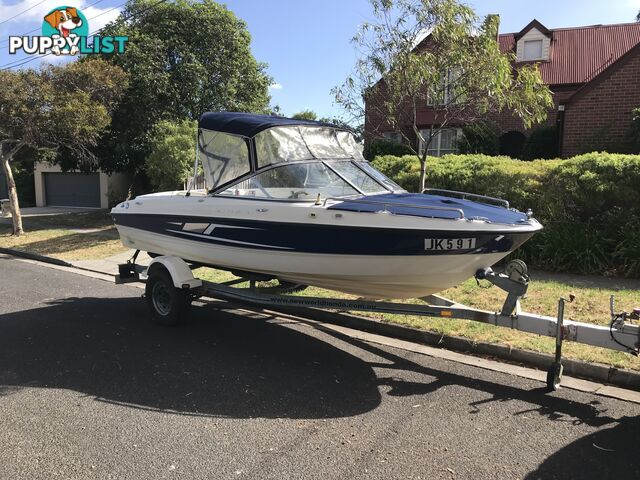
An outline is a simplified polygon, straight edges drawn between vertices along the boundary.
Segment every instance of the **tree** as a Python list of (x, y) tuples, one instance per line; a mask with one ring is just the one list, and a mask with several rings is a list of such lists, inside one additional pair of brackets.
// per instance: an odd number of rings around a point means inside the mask
[(180, 188), (189, 178), (192, 174), (195, 156), (195, 150), (197, 131), (197, 121), (183, 120), (178, 122), (160, 121), (153, 129), (150, 142), (151, 152), (145, 163), (145, 170), (153, 185), (160, 190), (172, 190)]
[(129, 35), (129, 40), (124, 54), (104, 55), (108, 61), (123, 68), (130, 76), (130, 87), (124, 100), (114, 114), (111, 136), (105, 138), (101, 146), (101, 165), (106, 171), (125, 170), (133, 173), (142, 171), (151, 148), (152, 128), (161, 120), (196, 120), (206, 111), (233, 111), (268, 112), (270, 98), (268, 92), (272, 79), (265, 73), (266, 65), (255, 60), (250, 49), (250, 36), (245, 23), (225, 7), (211, 0), (179, 0), (160, 4), (155, 0), (129, 0), (120, 16), (102, 31), (102, 35)]
[(364, 124), (361, 123), (355, 127), (339, 117), (324, 117), (318, 118), (316, 113), (310, 109), (306, 109), (292, 115), (292, 119), (298, 119), (316, 121), (336, 125), (342, 128), (348, 129), (352, 131), (357, 142), (362, 142), (364, 131)]
[(323, 117), (319, 119), (320, 122), (333, 124), (343, 128), (351, 130), (354, 136), (354, 138), (358, 143), (362, 143), (364, 138), (364, 123), (359, 123), (355, 126), (354, 126), (341, 118), (337, 117)]
[(62, 67), (46, 66), (38, 70), (0, 71), (0, 158), (7, 180), (11, 206), (14, 235), (21, 235), (23, 230), (16, 185), (12, 170), (12, 163), (20, 152), (29, 147), (37, 151), (40, 156), (52, 162), (63, 163), (65, 168), (78, 168), (86, 171), (95, 168), (96, 160), (93, 149), (110, 124), (111, 114), (127, 85), (127, 75), (119, 68), (97, 59), (85, 59)]
[(640, 10), (636, 16), (636, 22), (640, 22)]
[[(432, 141), (442, 130), (453, 123), (469, 123), (482, 118), (486, 113), (508, 109), (521, 119), (526, 127), (545, 119), (552, 102), (551, 93), (543, 82), (535, 65), (526, 65), (513, 69), (514, 54), (501, 53), (497, 40), (499, 18), (493, 14), (480, 20), (471, 8), (454, 0), (371, 0), (375, 21), (363, 24), (352, 41), (363, 54), (358, 60), (353, 74), (339, 87), (334, 89), (336, 101), (357, 118), (379, 118), (378, 126), (390, 127), (399, 132), (419, 160), (421, 167), (420, 186), (425, 186), (427, 152)], [(427, 133), (419, 128), (418, 112), (429, 104), (434, 109), (434, 119)]]
[(313, 121), (317, 120), (317, 116), (315, 112), (311, 110), (307, 109), (294, 114), (293, 114), (291, 118), (296, 119), (305, 120), (309, 120)]

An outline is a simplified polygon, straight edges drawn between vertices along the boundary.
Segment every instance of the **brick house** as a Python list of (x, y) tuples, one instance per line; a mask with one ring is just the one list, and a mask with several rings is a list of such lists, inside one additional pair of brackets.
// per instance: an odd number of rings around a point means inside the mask
[[(502, 52), (513, 52), (516, 57), (515, 68), (524, 63), (537, 63), (543, 80), (549, 87), (553, 95), (554, 107), (549, 112), (545, 125), (556, 125), (558, 130), (558, 151), (565, 157), (596, 150), (622, 152), (627, 149), (627, 137), (634, 107), (640, 106), (640, 23), (604, 25), (554, 29), (548, 29), (534, 19), (518, 33), (499, 34), (498, 41)], [(529, 133), (520, 121), (508, 112), (493, 112), (489, 117), (501, 134), (501, 147), (508, 150), (514, 144), (522, 144)], [(451, 128), (444, 129), (429, 147), (429, 154), (437, 156), (456, 151), (456, 140), (460, 134), (460, 125), (453, 124)], [(366, 108), (365, 131), (369, 138), (380, 137), (396, 141), (401, 137), (384, 125), (371, 109)], [(428, 129), (433, 121), (434, 111), (432, 106), (424, 105), (418, 112), (418, 123), (421, 128)]]

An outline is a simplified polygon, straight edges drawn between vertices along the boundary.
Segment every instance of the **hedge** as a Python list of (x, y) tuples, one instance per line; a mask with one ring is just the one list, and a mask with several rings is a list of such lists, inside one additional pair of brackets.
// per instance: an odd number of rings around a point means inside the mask
[[(521, 211), (532, 208), (535, 216), (546, 228), (515, 253), (534, 267), (557, 271), (603, 274), (613, 274), (640, 277), (640, 155), (591, 153), (564, 160), (545, 160), (521, 161), (505, 157), (492, 157), (484, 155), (450, 155), (440, 158), (427, 158), (427, 186), (482, 194), (504, 198)], [(372, 164), (409, 191), (417, 191), (419, 183), (419, 164), (415, 156), (380, 156)]]

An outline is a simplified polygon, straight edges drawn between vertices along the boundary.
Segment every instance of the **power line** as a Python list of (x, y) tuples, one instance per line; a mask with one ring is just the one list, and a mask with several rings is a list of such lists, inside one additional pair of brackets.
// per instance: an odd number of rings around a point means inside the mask
[[(26, 64), (53, 54), (49, 52), (44, 54), (38, 55), (27, 59), (23, 58), (0, 66), (0, 70), (7, 70), (19, 67)], [(126, 21), (138, 16), (159, 5), (166, 2), (168, 0), (159, 0), (159, 1), (145, 8), (138, 12), (133, 13), (128, 17), (122, 19), (122, 21)], [(126, 2), (107, 11), (101, 13), (91, 18), (92, 19), (96, 18), (120, 7), (126, 4)], [(104, 29), (106, 27), (102, 27), (102, 28), (90, 33), (89, 36), (95, 35)]]
[[(30, 34), (41, 30), (41, 26), (27, 32), (25, 32), (17, 36), (25, 36)], [(81, 8), (79, 9), (87, 9), (92, 7), (106, 0), (97, 0), (97, 1), (91, 4)], [(5, 39), (0, 41), (0, 46), (4, 45), (9, 43), (9, 39)], [(100, 15), (96, 15), (96, 17), (91, 18), (95, 18)]]
[(45, 2), (48, 0), (43, 0), (38, 3), (18, 13), (13, 16), (6, 19), (0, 22), (0, 25), (8, 22), (12, 20), (29, 11)]

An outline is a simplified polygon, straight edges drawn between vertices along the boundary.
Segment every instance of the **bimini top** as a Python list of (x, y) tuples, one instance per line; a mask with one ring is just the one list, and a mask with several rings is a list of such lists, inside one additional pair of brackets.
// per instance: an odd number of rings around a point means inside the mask
[(219, 132), (251, 137), (266, 129), (278, 126), (317, 126), (330, 127), (338, 129), (345, 129), (335, 125), (322, 122), (307, 120), (301, 120), (269, 115), (248, 113), (230, 112), (207, 112), (202, 115), (199, 120), (199, 128)]

